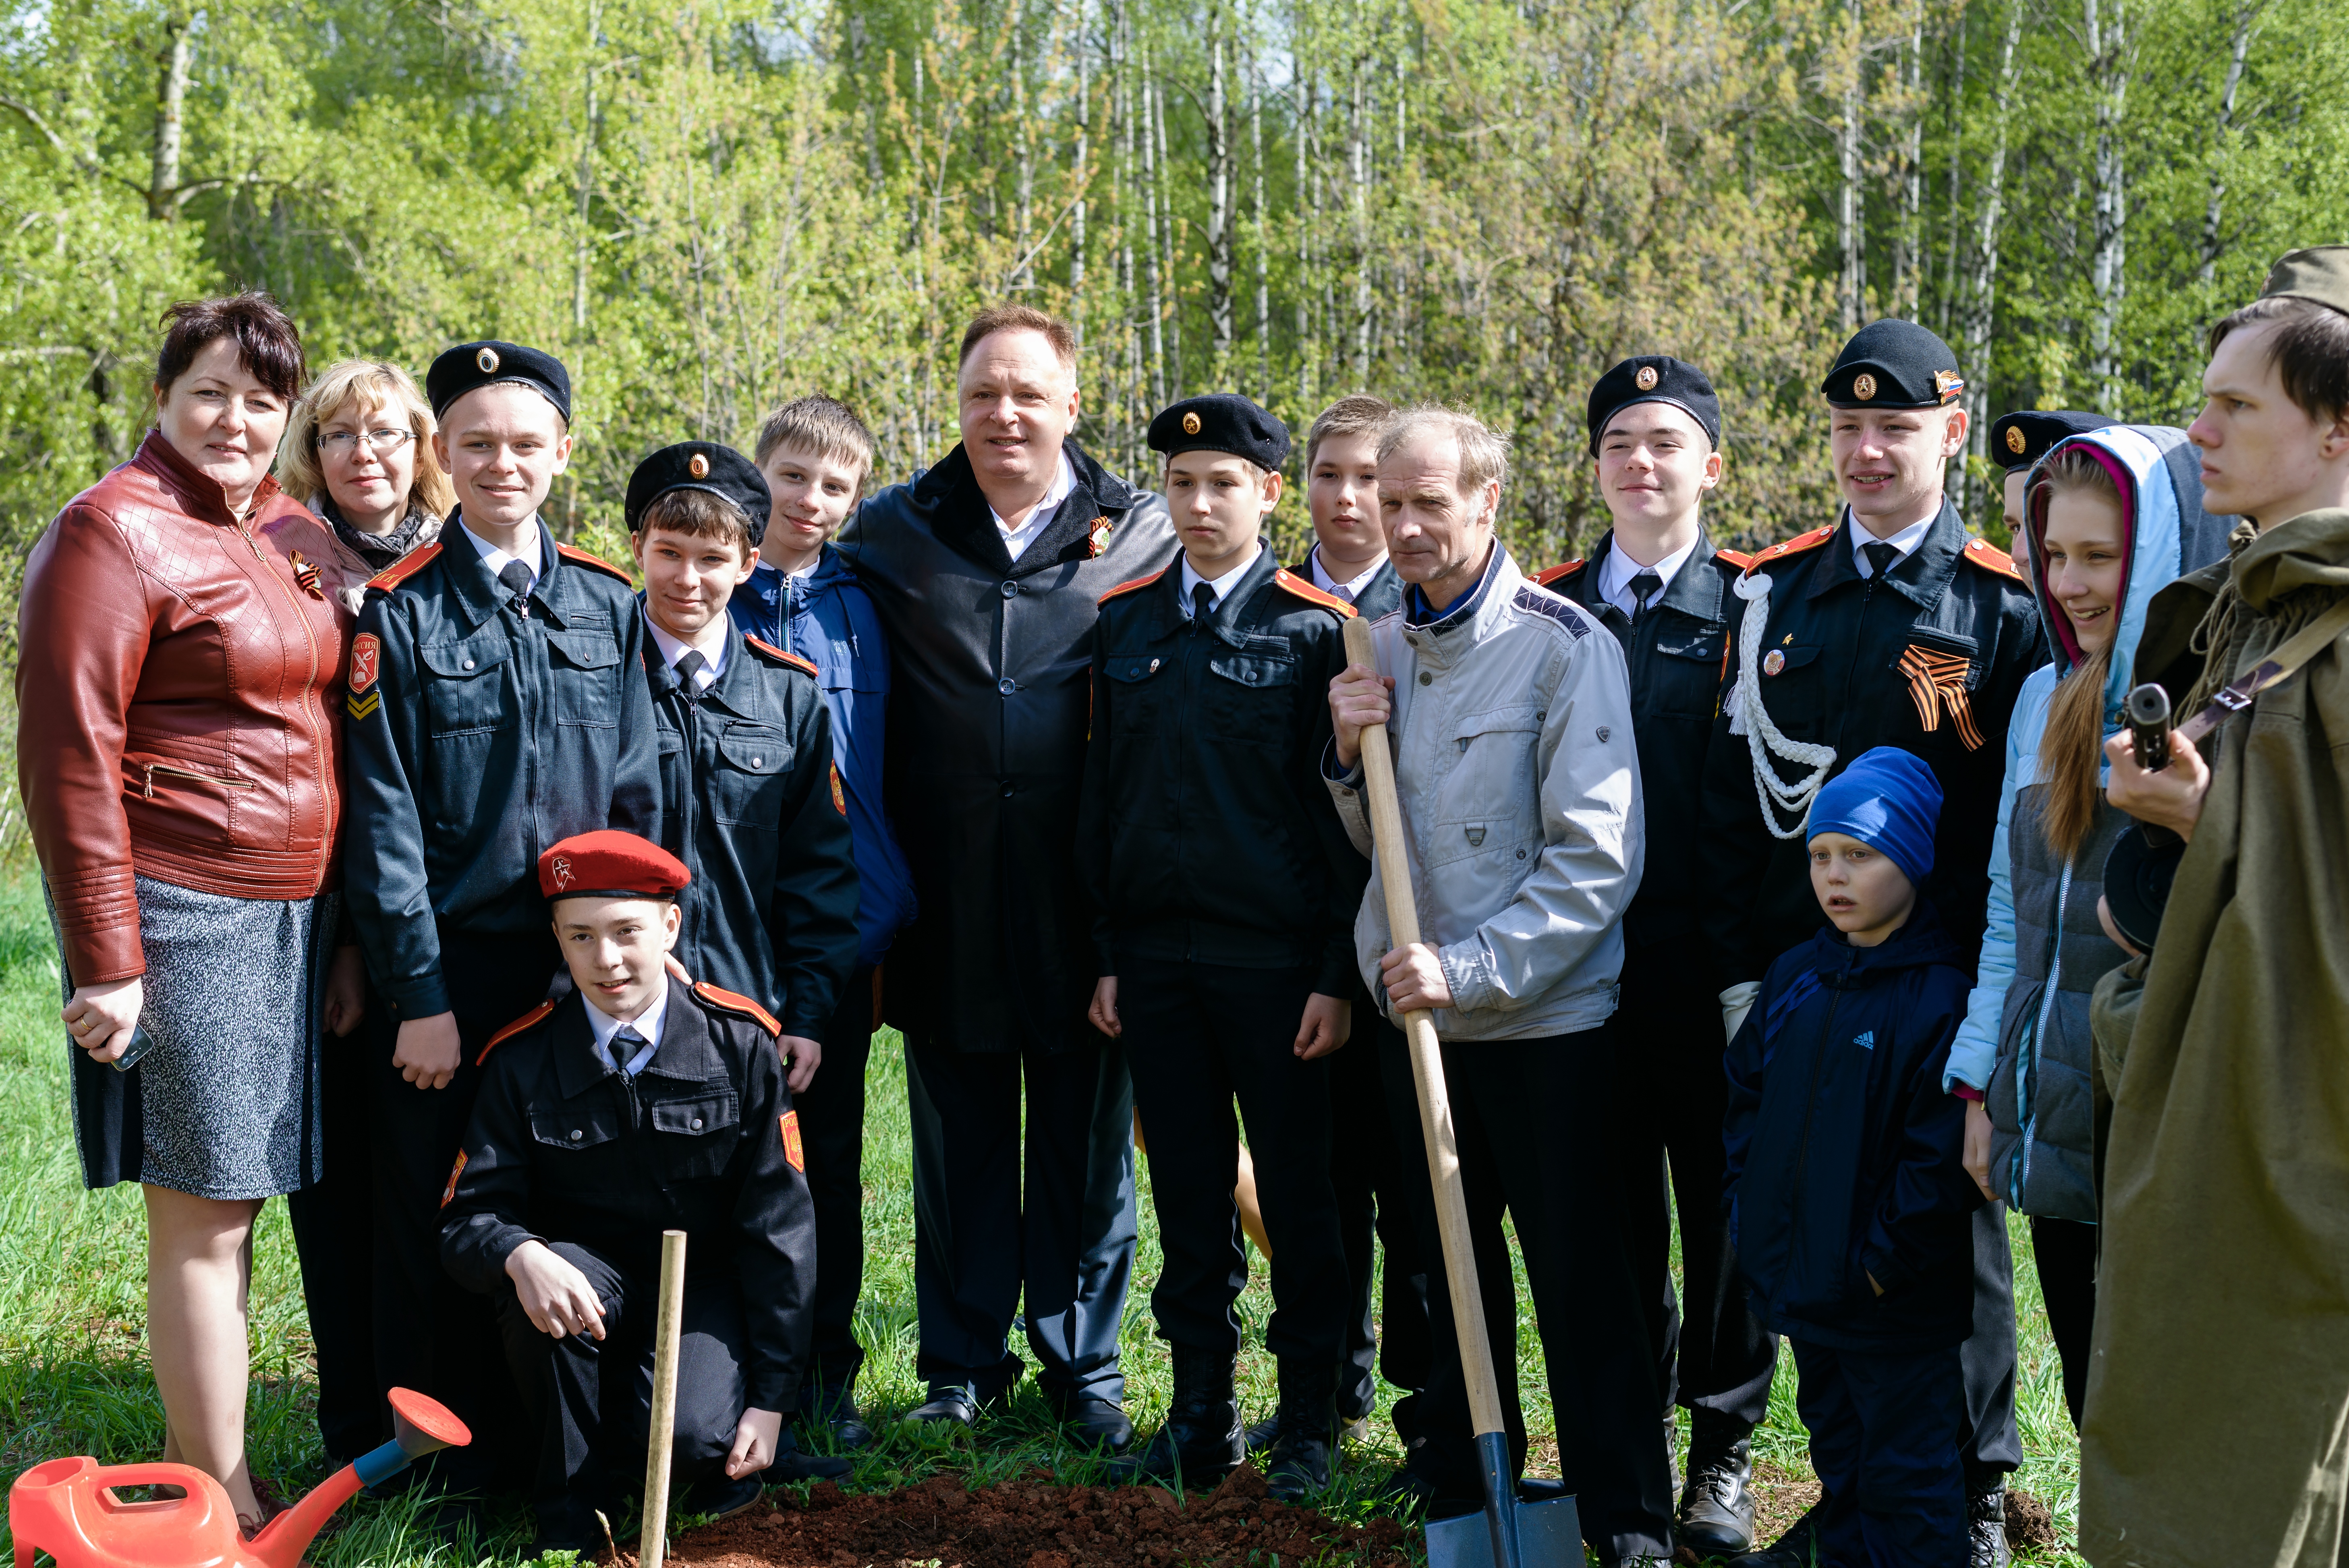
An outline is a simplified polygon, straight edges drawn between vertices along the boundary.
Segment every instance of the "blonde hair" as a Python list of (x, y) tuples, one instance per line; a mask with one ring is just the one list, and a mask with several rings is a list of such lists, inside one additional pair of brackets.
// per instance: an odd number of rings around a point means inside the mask
[(405, 412), (417, 449), (409, 501), (439, 519), (445, 519), (456, 507), (453, 487), (431, 446), (438, 427), (429, 405), (406, 370), (386, 361), (352, 359), (336, 362), (323, 372), (295, 406), (280, 447), (275, 473), (281, 489), (294, 500), (306, 503), (327, 491), (316, 451), (318, 428), (356, 402), (366, 407)]
[(822, 459), (858, 468), (858, 494), (860, 498), (872, 468), (874, 439), (869, 429), (847, 404), (823, 395), (811, 395), (783, 405), (766, 417), (754, 449), (754, 462), (762, 468), (777, 449), (786, 445), (810, 452)]
[(1305, 444), (1305, 472), (1309, 475), (1320, 444), (1326, 439), (1380, 436), (1395, 415), (1392, 406), (1381, 398), (1364, 394), (1344, 396), (1320, 413), (1309, 428)]
[[(2040, 747), (2039, 773), (2045, 787), (2041, 832), (2060, 861), (2070, 861), (2092, 834), (2103, 799), (2100, 779), (2106, 686), (2116, 645), (2120, 605), (2114, 606), (2115, 635), (2060, 676), (2051, 699)], [(2080, 490), (2103, 496), (2127, 511), (2127, 503), (2107, 469), (2085, 446), (2070, 445), (2053, 453), (2034, 472), (2028, 504), (2034, 560), (2044, 559), (2042, 543), (2049, 503), (2055, 495)], [(2042, 582), (2039, 593), (2043, 600), (2053, 603)]]

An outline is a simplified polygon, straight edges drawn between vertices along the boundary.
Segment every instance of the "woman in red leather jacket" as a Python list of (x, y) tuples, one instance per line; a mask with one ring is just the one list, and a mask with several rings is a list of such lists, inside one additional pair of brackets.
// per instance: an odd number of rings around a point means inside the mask
[(249, 1531), (266, 1520), (243, 1457), (250, 1233), (264, 1201), (319, 1178), (318, 1044), (320, 1023), (343, 1033), (358, 1021), (357, 950), (336, 951), (340, 723), (352, 617), (319, 575), (334, 547), (323, 521), (279, 493), (267, 473), (305, 369), (295, 327), (267, 295), (248, 294), (171, 306), (154, 377), (155, 423), (136, 455), (67, 504), (34, 548), (23, 583), (17, 675), (20, 780), (59, 944), (73, 1054), (77, 1138), (88, 1186), (140, 1181), (149, 1223), (149, 1338), (167, 1418), (165, 1456), (218, 1477)]

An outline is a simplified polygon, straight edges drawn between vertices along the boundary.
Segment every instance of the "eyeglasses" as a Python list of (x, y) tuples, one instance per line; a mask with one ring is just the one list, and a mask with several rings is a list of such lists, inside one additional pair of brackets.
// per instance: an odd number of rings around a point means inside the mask
[[(365, 432), (364, 438), (367, 446), (378, 456), (388, 456), (416, 438), (412, 429), (384, 428)], [(352, 454), (361, 437), (358, 433), (338, 430), (317, 437), (317, 446), (322, 452), (339, 458)]]

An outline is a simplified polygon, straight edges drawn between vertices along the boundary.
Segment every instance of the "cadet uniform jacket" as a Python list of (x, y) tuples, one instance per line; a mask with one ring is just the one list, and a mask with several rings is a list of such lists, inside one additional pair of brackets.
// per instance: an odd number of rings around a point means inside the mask
[(1316, 992), (1340, 997), (1353, 995), (1352, 923), (1367, 872), (1319, 780), (1319, 760), (1331, 735), (1328, 686), (1345, 664), (1341, 628), (1352, 611), (1285, 570), (1263, 549), (1198, 632), (1185, 614), (1180, 562), (1105, 595), (1095, 634), (1092, 729), (1078, 836), (1088, 887), (1103, 925), (1099, 973), (1115, 975), (1122, 954), (1253, 968), (1314, 966)]
[[(1771, 579), (1767, 623), (1758, 641), (1759, 695), (1769, 717), (1789, 740), (1833, 747), (1836, 772), (1875, 746), (1894, 746), (1916, 754), (1932, 769), (1944, 794), (1932, 872), (1921, 892), (1936, 904), (1970, 974), (1984, 931), (1989, 861), (2004, 768), (2004, 735), (2024, 678), (2048, 657), (2034, 604), (2006, 553), (1969, 536), (1946, 501), (1922, 541), (1881, 579), (1860, 577), (1853, 555), (1850, 518), (1760, 552), (1746, 576)], [(1733, 603), (1723, 707), (1707, 756), (1700, 854), (1706, 887), (1704, 922), (1720, 988), (1759, 979), (1778, 954), (1827, 923), (1810, 887), (1806, 832), (1779, 812), (1780, 839), (1765, 824), (1747, 721), (1734, 724), (1746, 601)], [(1806, 771), (1772, 755), (1762, 761), (1791, 783)]]
[(585, 552), (557, 544), (541, 522), (542, 573), (520, 611), (453, 515), (440, 542), (414, 552), (372, 581), (352, 651), (346, 736), (349, 757), (348, 895), (377, 985), (401, 1017), (427, 1017), (450, 1009), (440, 967), (440, 932), (511, 935), (545, 929), (548, 916), (536, 882), (535, 861), (546, 846), (579, 832), (612, 827), (650, 837), (658, 830), (659, 782), (640, 612), (626, 575)]
[(525, 1240), (578, 1244), (625, 1272), (657, 1278), (662, 1230), (686, 1231), (690, 1274), (739, 1279), (749, 1346), (741, 1359), (750, 1408), (791, 1411), (807, 1354), (815, 1240), (798, 1130), (770, 1020), (741, 1001), (676, 981), (673, 971), (657, 1050), (633, 1079), (597, 1057), (583, 999), (576, 992), (539, 1007), (496, 1036), (480, 1057), (485, 1070), (466, 1137), (442, 1201), (441, 1257), (446, 1269), (464, 1287), (492, 1296), (509, 1286), (505, 1260)]
[(1084, 769), (1094, 624), (1100, 594), (1166, 562), (1174, 540), (1164, 501), (1117, 479), (1070, 443), (1074, 490), (1014, 562), (961, 448), (912, 482), (885, 490), (863, 504), (838, 543), (888, 630), (893, 657), (885, 771), (886, 805), (914, 878), (918, 914), (892, 947), (885, 981), (887, 1018), (913, 1037), (974, 1052), (1097, 1048), (1102, 1039), (1084, 1020), (1096, 973), (1092, 913), (1080, 883), (1075, 827)]
[(1627, 953), (1670, 947), (1683, 955), (1700, 951), (1703, 885), (1695, 830), (1701, 816), (1703, 774), (1728, 640), (1742, 605), (1732, 587), (1751, 559), (1733, 551), (1715, 551), (1702, 531), (1692, 552), (1637, 624), (1599, 593), (1600, 568), (1612, 544), (1611, 530), (1587, 558), (1540, 573), (1534, 581), (1582, 607), (1622, 645), (1627, 658), (1648, 840), (1640, 886), (1623, 921)]
[(722, 670), (706, 692), (692, 699), (672, 668), (659, 664), (647, 672), (658, 735), (662, 809), (659, 843), (686, 864), (693, 879), (678, 898), (684, 923), (676, 955), (692, 976), (756, 999), (781, 1021), (782, 1033), (821, 1041), (857, 947), (858, 881), (833, 750), (830, 717), (808, 662), (730, 627)]
[[(1382, 560), (1366, 586), (1361, 589), (1350, 605), (1357, 614), (1367, 620), (1375, 620), (1399, 607), (1405, 585), (1395, 572), (1391, 560)], [(1291, 575), (1306, 584), (1318, 587), (1311, 566), (1311, 553), (1309, 550), (1307, 559), (1287, 568)]]

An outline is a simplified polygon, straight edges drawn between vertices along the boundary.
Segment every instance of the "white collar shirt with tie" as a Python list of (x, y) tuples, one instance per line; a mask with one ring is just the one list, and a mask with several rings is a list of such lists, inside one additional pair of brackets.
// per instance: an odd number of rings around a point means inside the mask
[[(1188, 619), (1196, 603), (1196, 588), (1204, 583), (1210, 590), (1209, 610), (1211, 614), (1218, 607), (1232, 586), (1255, 562), (1257, 556), (1253, 554), (1241, 563), (1215, 579), (1205, 579), (1195, 570), (1186, 552), (1182, 558), (1181, 579), (1185, 614)], [(1261, 553), (1265, 546), (1260, 539), (1257, 553)]]
[(1879, 540), (1854, 516), (1850, 535), (1855, 564), (1860, 578), (1865, 579), (1874, 576), (1874, 569), (1866, 553), (1868, 545), (1879, 542), (1891, 545), (1897, 552), (1895, 565), (1920, 545), (1932, 524), (1940, 515), (1941, 502), (1937, 499), (1932, 512), (1922, 520), (1904, 528), (1889, 537)]
[(1075, 478), (1071, 463), (1064, 449), (1058, 454), (1056, 474), (1047, 491), (1017, 528), (1010, 527), (989, 505), (990, 519), (1000, 533), (1008, 554), (1015, 562), (1051, 521), (1074, 487)]
[(1647, 600), (1651, 606), (1661, 599), (1676, 575), (1692, 557), (1697, 543), (1693, 541), (1651, 566), (1643, 567), (1626, 553), (1619, 543), (1610, 542), (1607, 555), (1599, 567), (1599, 591), (1603, 600), (1633, 618), (1640, 614), (1639, 601), (1630, 587), (1633, 578), (1643, 570), (1654, 572), (1660, 582)]
[(529, 575), (529, 581), (523, 591), (524, 595), (533, 589), (541, 573), (539, 564), (543, 558), (538, 519), (534, 513), (517, 529), (514, 552), (510, 552), (490, 542), (460, 521), (462, 531), (481, 554), (492, 576), (504, 582), (504, 570), (510, 563), (519, 563)]
[(1340, 598), (1349, 604), (1356, 603), (1360, 594), (1367, 589), (1371, 581), (1387, 562), (1387, 556), (1382, 552), (1353, 578), (1343, 582), (1337, 581), (1327, 570), (1323, 561), (1320, 546), (1317, 542), (1309, 557), (1309, 579), (1315, 586)]
[(674, 636), (659, 626), (647, 615), (647, 628), (663, 656), (665, 667), (675, 668), (682, 656), (688, 652), (698, 653), (704, 662), (693, 676), (697, 694), (705, 693), (713, 686), (722, 672), (727, 657), (729, 639), (720, 637), (712, 650), (700, 649)]
[[(595, 1051), (602, 1064), (632, 1078), (649, 1062), (657, 1048), (667, 997), (667, 977), (664, 971), (651, 1002), (636, 1019), (624, 1021), (602, 1012), (591, 999), (584, 998)], [(632, 1053), (626, 1065), (616, 1065), (612, 1043), (623, 1028), (631, 1029), (643, 1044)]]

